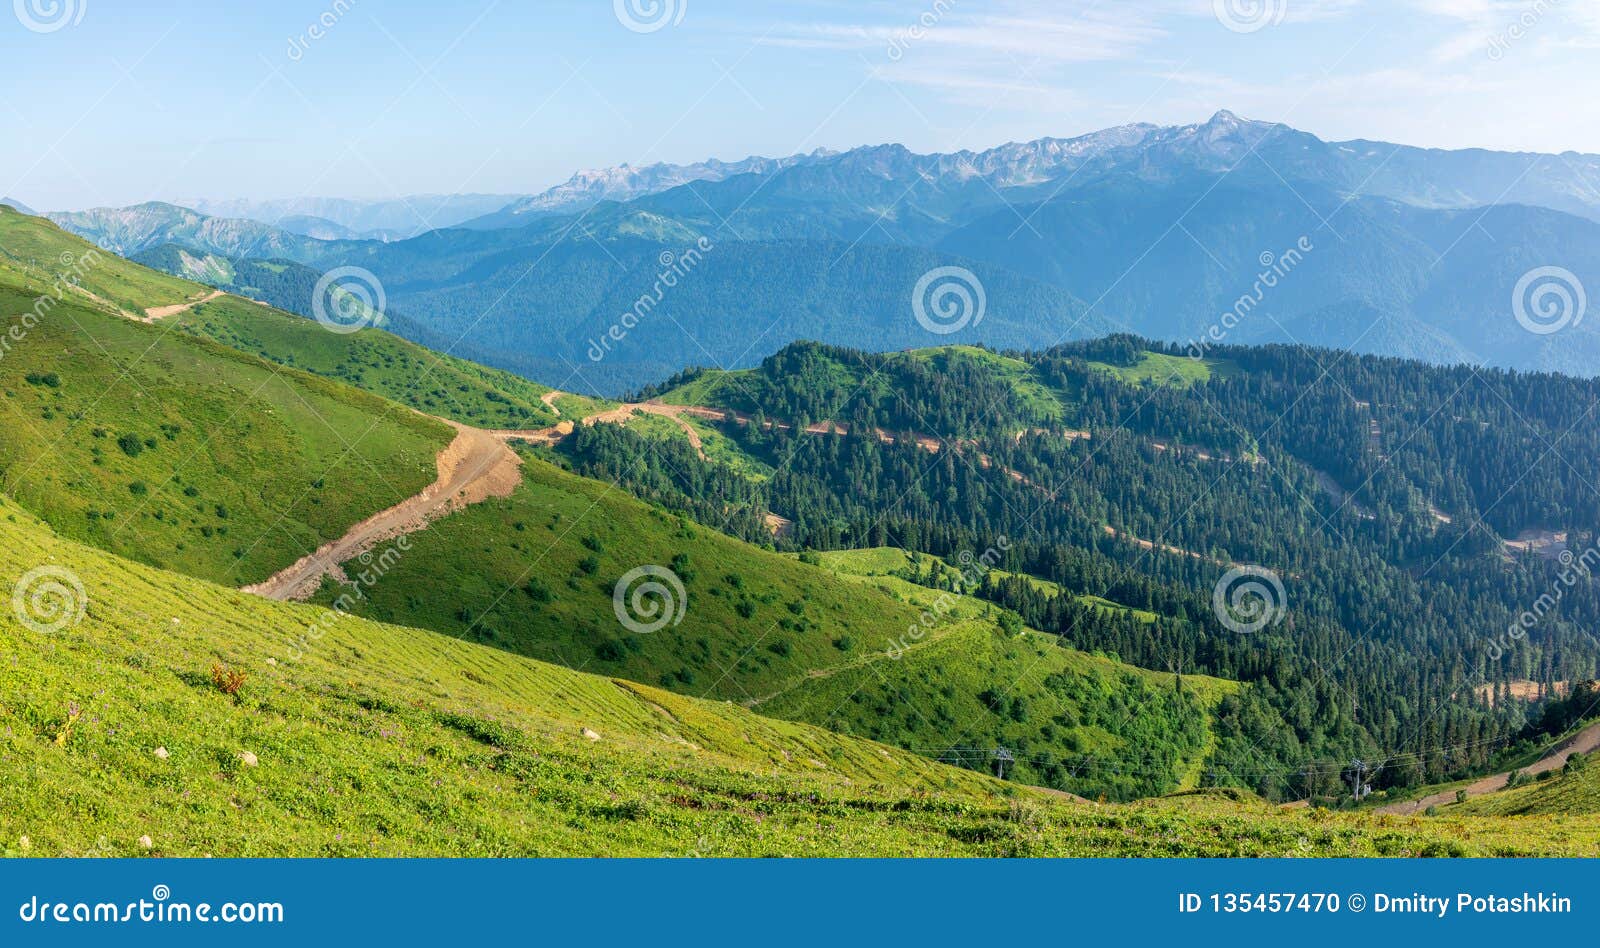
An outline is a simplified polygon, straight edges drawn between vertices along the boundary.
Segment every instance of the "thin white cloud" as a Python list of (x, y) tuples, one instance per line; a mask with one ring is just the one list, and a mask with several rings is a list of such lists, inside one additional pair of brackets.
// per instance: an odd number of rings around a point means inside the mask
[(897, 60), (908, 56), (920, 48), (967, 56), (973, 65), (988, 57), (1008, 61), (1068, 63), (1116, 60), (1132, 57), (1143, 47), (1167, 34), (1145, 15), (1132, 10), (1106, 11), (1091, 7), (1078, 15), (973, 14), (951, 5), (947, 8), (937, 5), (909, 13), (899, 21), (883, 20), (869, 24), (821, 22), (779, 24), (758, 40), (763, 45), (797, 48), (848, 50), (889, 55), (892, 49)]

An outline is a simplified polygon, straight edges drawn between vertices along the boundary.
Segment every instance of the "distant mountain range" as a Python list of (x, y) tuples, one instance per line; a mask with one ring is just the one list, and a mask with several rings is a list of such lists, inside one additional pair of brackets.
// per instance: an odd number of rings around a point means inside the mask
[(742, 175), (769, 175), (793, 166), (832, 157), (836, 152), (820, 149), (810, 154), (779, 158), (751, 157), (731, 163), (714, 159), (689, 165), (660, 163), (638, 168), (625, 164), (613, 168), (580, 171), (566, 182), (537, 195), (519, 199), (491, 213), (461, 225), (476, 229), (494, 229), (525, 226), (541, 215), (584, 211), (604, 201), (625, 201), (696, 182), (715, 182)]
[(192, 199), (173, 202), (209, 216), (255, 220), (293, 233), (325, 240), (350, 239), (398, 240), (412, 237), (430, 230), (458, 226), (464, 222), (497, 210), (519, 199), (519, 195), (467, 194), (459, 195), (414, 195), (384, 200), (358, 200), (335, 198), (301, 198), (257, 201), (239, 199), (225, 200)]
[[(650, 382), (685, 362), (743, 366), (799, 337), (880, 350), (951, 340), (1037, 347), (1120, 328), (1171, 341), (1299, 342), (1393, 355), (1591, 374), (1600, 363), (1600, 320), (1584, 321), (1578, 305), (1600, 282), (1600, 156), (1429, 150), (1369, 141), (1327, 142), (1282, 124), (1248, 121), (1224, 110), (1204, 123), (1182, 126), (1128, 125), (1074, 138), (1015, 143), (980, 152), (920, 156), (895, 144), (769, 159), (585, 171), (558, 187), (408, 240), (354, 239), (355, 227), (321, 213), (321, 223), (281, 216), (275, 228), (257, 221), (211, 218), (169, 204), (51, 216), (63, 226), (125, 253), (176, 242), (198, 253), (290, 259), (320, 270), (353, 264), (375, 272), (407, 319), (399, 331), (553, 384), (615, 392)], [(942, 266), (963, 266), (983, 283), (987, 310), (955, 334), (936, 339), (913, 318), (912, 292), (923, 272)], [(1516, 316), (1563, 299), (1540, 294), (1552, 273), (1572, 304), (1561, 333), (1528, 332)], [(705, 245), (704, 262), (659, 288), (663, 262)], [(596, 360), (588, 354), (595, 339), (641, 307), (644, 314)], [(1522, 301), (1512, 299), (1526, 274), (1541, 273)]]

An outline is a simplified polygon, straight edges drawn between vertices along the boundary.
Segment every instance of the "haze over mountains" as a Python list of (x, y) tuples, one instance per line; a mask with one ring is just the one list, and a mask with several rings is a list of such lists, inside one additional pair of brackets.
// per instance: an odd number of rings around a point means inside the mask
[[(1205, 123), (1170, 128), (1137, 123), (1078, 137), (1009, 144), (981, 152), (921, 156), (895, 144), (794, 156), (584, 172), (550, 191), (484, 209), (492, 195), (439, 200), (435, 212), (455, 225), (401, 240), (406, 207), (357, 210), (338, 203), (204, 203), (239, 218), (210, 217), (167, 204), (51, 215), (61, 225), (125, 254), (177, 243), (193, 253), (292, 260), (320, 270), (359, 265), (381, 279), (402, 334), (554, 384), (611, 394), (658, 380), (688, 362), (742, 367), (800, 337), (883, 351), (949, 340), (1032, 348), (1120, 329), (1186, 344), (1222, 327), (1229, 343), (1296, 342), (1408, 357), (1592, 374), (1600, 356), (1596, 324), (1583, 322), (1584, 287), (1600, 286), (1600, 156), (1430, 150), (1370, 141), (1327, 142), (1295, 129), (1220, 112)], [(943, 265), (969, 269), (983, 285), (987, 308), (958, 332), (938, 340), (911, 317), (911, 294), (921, 275)], [(1531, 333), (1518, 324), (1514, 294), (1526, 273), (1558, 270), (1575, 305), (1562, 332)], [(691, 268), (658, 290), (666, 264), (701, 246)], [(596, 350), (596, 343), (631, 312), (626, 338)]]

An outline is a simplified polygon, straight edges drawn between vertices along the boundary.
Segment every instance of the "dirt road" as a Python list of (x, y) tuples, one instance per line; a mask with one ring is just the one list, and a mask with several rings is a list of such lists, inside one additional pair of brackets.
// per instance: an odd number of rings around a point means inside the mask
[[(638, 413), (668, 418), (679, 426), (702, 460), (708, 460), (701, 435), (683, 416), (749, 425), (752, 419), (738, 413), (711, 408), (645, 402), (625, 404), (574, 420), (568, 419), (546, 428), (525, 430), (482, 430), (440, 418), (458, 433), (437, 459), (438, 479), (421, 493), (359, 523), (349, 531), (261, 583), (245, 587), (243, 591), (276, 600), (304, 600), (315, 594), (328, 574), (345, 581), (341, 566), (393, 539), (425, 529), (432, 521), (460, 508), (493, 497), (508, 497), (521, 482), (520, 457), (506, 445), (510, 440), (552, 445), (567, 438), (579, 424), (624, 423)], [(223, 294), (219, 290), (201, 300), (147, 310), (149, 320), (173, 315)], [(842, 424), (826, 420), (808, 425), (807, 434), (844, 435), (848, 429)], [(793, 529), (793, 522), (769, 512), (766, 523), (778, 537)], [(942, 449), (944, 443), (925, 434), (910, 435), (917, 447), (934, 453)], [(892, 444), (900, 438), (880, 428), (876, 433), (879, 439)], [(541, 397), (553, 409), (562, 392), (553, 391)]]
[[(588, 426), (603, 423), (624, 424), (638, 412), (670, 419), (681, 429), (701, 460), (708, 460), (700, 433), (681, 417), (687, 415), (720, 419), (725, 415), (714, 410), (697, 409), (654, 402), (625, 403), (617, 407), (583, 417), (576, 422), (569, 420), (543, 429), (521, 430), (497, 430), (488, 433), (503, 440), (519, 440), (543, 444), (555, 444), (571, 434), (577, 424)], [(554, 400), (566, 393), (553, 391), (541, 398), (555, 411)]]
[(305, 600), (315, 593), (327, 574), (343, 579), (340, 566), (388, 541), (424, 529), (430, 522), (459, 508), (493, 497), (508, 497), (519, 484), (521, 460), (497, 434), (446, 421), (456, 429), (457, 436), (437, 458), (438, 479), (424, 491), (356, 525), (343, 536), (327, 544), (262, 583), (247, 587), (243, 591), (275, 600)]
[[(1572, 753), (1589, 754), (1600, 748), (1600, 722), (1597, 722), (1558, 744), (1535, 763), (1523, 769), (1524, 773), (1533, 776), (1562, 767)], [(1400, 802), (1377, 808), (1378, 813), (1410, 815), (1424, 811), (1431, 806), (1441, 806), (1456, 802), (1456, 790), (1426, 796), (1417, 800)], [(1465, 787), (1469, 797), (1476, 797), (1504, 789), (1509, 782), (1510, 771), (1486, 777)]]
[(203, 303), (217, 299), (226, 294), (221, 290), (214, 290), (205, 296), (189, 302), (158, 307), (147, 308), (141, 321), (152, 322), (186, 312)]

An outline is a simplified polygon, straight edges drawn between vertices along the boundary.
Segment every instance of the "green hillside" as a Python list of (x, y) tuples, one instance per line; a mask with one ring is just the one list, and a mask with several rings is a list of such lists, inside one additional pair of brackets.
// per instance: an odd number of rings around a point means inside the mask
[[(639, 501), (603, 483), (571, 475), (531, 455), (524, 459), (523, 483), (511, 497), (472, 505), (411, 538), (412, 550), (366, 592), (359, 613), (372, 618), (430, 628), (568, 666), (659, 684), (692, 694), (742, 701), (788, 686), (815, 669), (888, 648), (894, 633), (916, 619), (913, 609), (880, 596), (870, 596), (805, 564), (743, 544)], [(629, 634), (613, 613), (613, 592), (621, 576), (644, 564), (670, 568), (684, 584), (687, 602), (682, 622), (645, 635)], [(330, 582), (319, 601), (332, 602), (340, 590)]]
[[(177, 304), (202, 297), (207, 288), (131, 263), (76, 236), (66, 233), (44, 218), (26, 215), (0, 204), (0, 273), (8, 285), (31, 291), (32, 296), (60, 287), (74, 298), (97, 298), (107, 307), (142, 315), (147, 307)], [(81, 288), (82, 293), (72, 289), (71, 284)]]
[(320, 270), (288, 260), (264, 260), (248, 258), (232, 258), (214, 253), (206, 253), (175, 244), (165, 244), (130, 255), (129, 260), (168, 274), (226, 290), (236, 295), (264, 302), (284, 311), (308, 318), (314, 317), (315, 288), (322, 275)]
[[(20, 625), (11, 609), (0, 611), (0, 656), (8, 670), (0, 702), (0, 787), (21, 788), (0, 811), (0, 851), (8, 855), (216, 856), (851, 855), (865, 856), (1442, 855), (1581, 854), (1596, 845), (1595, 820), (1576, 820), (1556, 839), (1530, 819), (1398, 820), (1284, 810), (1218, 795), (1189, 795), (1125, 806), (1092, 806), (1059, 800), (863, 741), (637, 685), (562, 669), (431, 633), (381, 626), (306, 606), (276, 604), (133, 563), (55, 537), (14, 504), (0, 499), (0, 585), (10, 589), (34, 564), (49, 564), (82, 581), (82, 623), (43, 633)], [(298, 661), (273, 659), (288, 638), (325, 629)], [(212, 681), (232, 671), (244, 678), (232, 697)]]
[[(1004, 629), (993, 605), (901, 579), (911, 560), (903, 551), (888, 549), (820, 554), (823, 567), (936, 618), (906, 635), (892, 653), (871, 655), (755, 704), (763, 713), (812, 721), (843, 733), (865, 736), (969, 764), (989, 748), (1004, 747), (1018, 760), (1012, 773), (1019, 781), (1126, 800), (1195, 786), (1213, 745), (1210, 713), (1224, 696), (1238, 692), (1237, 683), (1201, 676), (1184, 676), (1181, 685), (1171, 674), (1148, 671), (1062, 647), (1059, 639), (1029, 629)], [(935, 700), (904, 700), (909, 696), (932, 691), (937, 686)]]
[[(347, 383), (421, 411), (486, 428), (542, 427), (556, 422), (556, 415), (540, 400), (550, 389), (514, 375), (434, 352), (384, 330), (370, 329), (350, 334), (331, 333), (316, 322), (233, 295), (223, 295), (163, 319), (161, 325), (208, 338), (277, 363)], [(29, 217), (0, 206), (0, 283), (35, 296), (61, 286), (63, 276), (86, 292), (64, 288), (65, 299), (113, 313), (145, 314), (146, 309), (202, 300), (209, 294), (208, 287), (162, 273), (99, 249), (42, 218)], [(234, 269), (223, 258), (215, 258), (214, 269), (202, 267), (199, 272), (214, 275), (213, 285), (255, 298), (252, 286), (235, 286)], [(310, 312), (313, 279), (295, 312)], [(253, 272), (273, 264), (246, 260), (239, 265)], [(589, 408), (588, 400), (576, 399), (575, 410)]]
[(174, 319), (178, 328), (273, 361), (352, 385), (421, 411), (480, 427), (495, 429), (539, 428), (554, 424), (560, 419), (540, 400), (550, 389), (520, 377), (431, 351), (384, 330), (370, 329), (351, 334), (331, 333), (315, 322), (229, 295), (202, 304)]
[[(208, 341), (98, 311), (69, 299), (57, 303), (0, 360), (0, 486), (64, 534), (146, 563), (230, 584), (258, 582), (369, 516), (419, 491), (436, 477), (436, 455), (453, 437), (447, 426), (370, 395), (261, 360)], [(19, 314), (33, 309), (34, 297), (5, 283), (7, 273), (0, 270), (0, 312)]]
[[(1189, 785), (1211, 745), (1207, 711), (1231, 684), (1194, 678), (1176, 695), (1171, 679), (1067, 650), (1044, 636), (1011, 639), (994, 608), (966, 598), (925, 623), (930, 591), (892, 578), (863, 579), (758, 549), (629, 497), (601, 482), (573, 476), (530, 454), (524, 464), (524, 483), (511, 497), (479, 504), (440, 521), (411, 540), (411, 549), (370, 585), (362, 583), (356, 611), (369, 618), (425, 627), (579, 669), (645, 681), (688, 694), (735, 701), (767, 713), (895, 743), (935, 757), (950, 748), (1005, 743), (1030, 758), (1015, 771), (1020, 780), (1126, 799)], [(668, 566), (684, 585), (683, 621), (648, 634), (632, 634), (615, 618), (613, 597), (619, 580), (635, 567)], [(317, 601), (330, 604), (347, 590), (329, 581)], [(1117, 764), (1141, 771), (1128, 779), (1111, 772)], [(958, 755), (963, 763), (986, 769), (990, 763)], [(365, 564), (349, 563), (345, 571), (355, 577)]]
[(1551, 772), (1546, 780), (1529, 779), (1525, 784), (1495, 793), (1469, 799), (1466, 803), (1441, 808), (1454, 815), (1505, 816), (1567, 816), (1600, 814), (1600, 766), (1594, 765), (1600, 762), (1585, 758), (1578, 765)]

